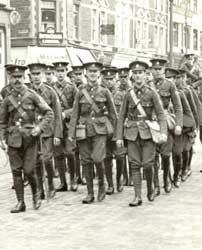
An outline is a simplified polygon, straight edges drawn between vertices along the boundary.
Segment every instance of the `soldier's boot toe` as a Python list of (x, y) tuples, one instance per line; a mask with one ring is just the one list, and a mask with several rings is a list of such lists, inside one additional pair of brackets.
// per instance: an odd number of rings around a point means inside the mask
[(71, 181), (71, 185), (70, 190), (74, 192), (76, 192), (78, 189), (78, 183), (77, 185), (78, 181), (76, 179)]
[(40, 198), (41, 200), (45, 200), (45, 195), (44, 191), (41, 191), (40, 194)]
[(170, 193), (172, 189), (172, 183), (168, 181), (168, 183), (167, 181), (164, 185), (164, 189), (166, 193)]
[(107, 196), (108, 195), (112, 195), (114, 192), (114, 187), (111, 187), (109, 186), (106, 191)]
[(64, 184), (60, 184), (58, 188), (56, 188), (56, 192), (63, 192), (68, 191), (68, 188), (67, 183), (62, 183)]
[(143, 205), (142, 204), (142, 199), (138, 197), (135, 197), (129, 204), (130, 207), (135, 207)]
[(25, 212), (26, 211), (26, 207), (24, 201), (19, 201), (14, 208), (12, 208), (10, 212), (12, 213), (16, 213)]
[(117, 192), (122, 192), (124, 188), (122, 182), (121, 181), (117, 183)]
[(41, 204), (40, 193), (39, 192), (37, 193), (33, 196), (33, 207), (36, 211), (37, 210), (40, 208)]
[(54, 197), (56, 194), (56, 190), (54, 189), (51, 190), (50, 189), (48, 195), (50, 199), (54, 198)]
[(182, 170), (181, 181), (184, 182), (185, 182), (187, 178), (187, 171), (185, 169), (183, 172)]
[(189, 177), (192, 173), (191, 169), (188, 169), (187, 173), (187, 177)]
[(82, 201), (83, 204), (89, 204), (94, 202), (94, 195), (92, 194), (88, 194), (87, 197), (85, 197)]
[(155, 193), (156, 192), (152, 191), (151, 192), (147, 194), (147, 197), (150, 202), (153, 202), (155, 199)]
[(181, 178), (178, 177), (174, 178), (174, 183), (173, 181), (174, 187), (179, 188), (180, 186), (180, 179)]
[(160, 194), (160, 186), (156, 186), (154, 189), (154, 192), (155, 196), (159, 196)]
[(98, 193), (97, 200), (100, 202), (104, 200), (106, 195), (105, 188), (104, 186), (100, 187), (99, 188)]

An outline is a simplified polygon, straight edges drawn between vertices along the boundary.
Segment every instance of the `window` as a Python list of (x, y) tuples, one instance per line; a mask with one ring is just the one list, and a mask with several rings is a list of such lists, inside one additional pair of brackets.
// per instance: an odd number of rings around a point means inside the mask
[(153, 25), (149, 25), (149, 30), (148, 37), (149, 41), (147, 42), (149, 42), (148, 47), (151, 48), (157, 48), (157, 41), (158, 31), (158, 27)]
[(56, 28), (56, 3), (57, 2), (49, 0), (51, 1), (42, 0), (41, 3), (41, 32), (55, 32)]
[(193, 0), (193, 9), (194, 13), (197, 13), (197, 8), (198, 8), (197, 4), (197, 0)]
[(149, 8), (153, 9), (157, 9), (158, 4), (158, 0), (149, 0)]
[[(99, 13), (99, 27), (101, 27), (101, 25), (106, 25), (106, 13), (102, 11)], [(101, 34), (101, 32), (99, 32), (99, 37), (100, 43), (105, 44), (106, 42), (106, 35), (105, 34)]]
[(191, 27), (189, 26), (185, 26), (184, 29), (184, 35), (185, 47), (186, 49), (190, 49), (190, 41), (191, 37), (190, 33)]
[(98, 38), (97, 40), (98, 37), (98, 33), (97, 20), (97, 11), (98, 10), (94, 9), (92, 11), (92, 40), (95, 42), (97, 42)]
[(79, 6), (78, 4), (74, 4), (73, 7), (73, 17), (74, 27), (74, 31), (73, 35), (74, 39), (79, 39)]
[(178, 23), (174, 23), (173, 26), (173, 45), (174, 47), (178, 47), (179, 45), (179, 24)]
[(193, 32), (193, 48), (194, 50), (198, 50), (198, 30), (194, 29)]

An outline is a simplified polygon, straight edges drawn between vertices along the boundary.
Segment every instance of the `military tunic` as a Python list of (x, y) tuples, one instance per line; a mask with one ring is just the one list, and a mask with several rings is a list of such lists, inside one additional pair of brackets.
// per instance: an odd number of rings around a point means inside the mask
[[(116, 126), (117, 116), (115, 109), (110, 92), (106, 89), (101, 86), (97, 85), (93, 87), (88, 84), (79, 87), (79, 91), (76, 96), (74, 105), (72, 113), (72, 117), (69, 126), (69, 136), (75, 139), (76, 125), (79, 124), (85, 125), (86, 129), (86, 138), (78, 142), (80, 150), (81, 160), (84, 165), (92, 162), (99, 163), (103, 161), (106, 156), (106, 143), (108, 132), (108, 124), (109, 119), (114, 128)], [(95, 111), (83, 93), (82, 88), (86, 89), (90, 95), (92, 99), (96, 104), (100, 112), (95, 112)]]
[[(37, 124), (40, 128), (41, 132), (46, 131), (48, 124), (52, 122), (54, 117), (51, 108), (47, 105), (45, 101), (33, 91), (28, 89), (24, 86), (22, 91), (20, 94), (14, 91), (11, 94), (13, 98), (18, 105), (18, 109), (15, 108), (11, 102), (8, 95), (4, 100), (1, 108), (0, 115), (0, 123), (1, 135), (5, 134), (6, 130), (8, 132), (7, 134), (8, 152), (10, 160), (12, 171), (19, 171), (23, 168), (25, 173), (28, 174), (35, 168), (37, 152), (37, 142), (36, 138), (31, 136), (30, 132), (37, 122), (36, 119), (36, 113), (39, 109), (44, 118)], [(22, 114), (18, 111), (20, 106), (25, 113)]]
[[(156, 150), (155, 144), (152, 140), (152, 138), (150, 130), (144, 119), (141, 117), (135, 104), (134, 103), (130, 93), (131, 89), (126, 93), (123, 103), (119, 116), (116, 135), (118, 141), (120, 139), (127, 139), (129, 161), (132, 168), (138, 168), (142, 167), (146, 168), (150, 168), (153, 166)], [(160, 125), (161, 133), (167, 134), (167, 128), (166, 124), (164, 111), (159, 97), (155, 90), (145, 85), (140, 89), (135, 86), (134, 90), (139, 100), (147, 115), (146, 120), (152, 120), (152, 116), (153, 112), (155, 112)]]

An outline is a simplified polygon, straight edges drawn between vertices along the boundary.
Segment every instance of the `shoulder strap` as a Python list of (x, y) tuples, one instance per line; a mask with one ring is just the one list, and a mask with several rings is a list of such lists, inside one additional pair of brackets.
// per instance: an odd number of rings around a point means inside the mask
[(16, 109), (20, 115), (21, 117), (26, 118), (28, 115), (27, 114), (21, 106), (22, 103), (26, 98), (28, 94), (27, 95), (27, 91), (23, 96), (21, 100), (21, 104), (18, 104), (12, 94), (8, 96), (8, 98), (11, 103)]
[(83, 94), (87, 100), (92, 106), (92, 107), (96, 113), (99, 113), (100, 110), (94, 101), (91, 97), (88, 92), (85, 88), (81, 88), (83, 89), (81, 90)]
[(141, 115), (141, 116), (146, 117), (146, 114), (140, 102), (140, 99), (138, 99), (135, 93), (134, 89), (130, 89), (132, 90), (129, 90), (130, 95), (134, 103), (137, 107), (138, 110)]

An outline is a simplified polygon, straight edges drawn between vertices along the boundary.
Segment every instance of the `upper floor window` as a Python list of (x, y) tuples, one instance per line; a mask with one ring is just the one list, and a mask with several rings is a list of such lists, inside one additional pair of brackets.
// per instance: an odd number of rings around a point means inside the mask
[(47, 0), (42, 0), (41, 3), (41, 32), (52, 32), (56, 30), (56, 3), (55, 1)]
[(158, 0), (149, 0), (149, 8), (153, 9), (157, 9), (158, 5)]
[(79, 6), (78, 4), (74, 4), (73, 7), (73, 14), (74, 30), (74, 34), (73, 32), (74, 39), (79, 39)]
[(193, 32), (193, 48), (194, 50), (198, 50), (198, 30), (194, 29)]

